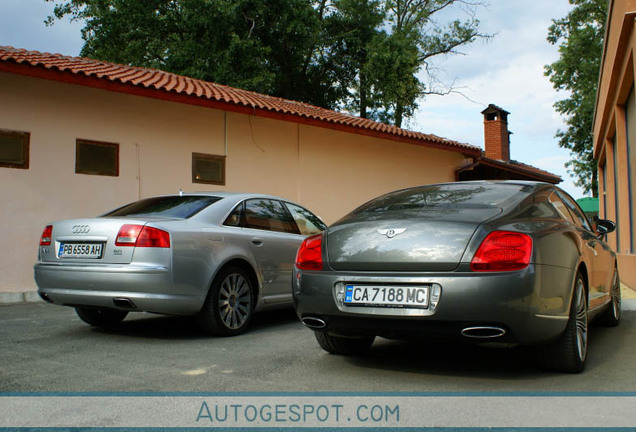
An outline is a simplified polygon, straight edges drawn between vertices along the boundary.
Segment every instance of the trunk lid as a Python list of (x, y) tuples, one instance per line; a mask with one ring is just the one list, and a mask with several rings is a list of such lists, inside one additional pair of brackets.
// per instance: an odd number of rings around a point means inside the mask
[(327, 260), (333, 270), (371, 271), (451, 271), (457, 267), (472, 235), (481, 223), (501, 213), (501, 208), (492, 206), (478, 206), (435, 206), (416, 209), (353, 214), (341, 220), (328, 229), (326, 236)]
[(144, 218), (98, 217), (100, 218), (88, 218), (64, 220), (53, 223), (53, 227), (50, 246), (40, 246), (40, 259), (44, 262), (53, 262), (62, 263), (66, 262), (83, 263), (90, 263), (127, 264), (132, 261), (135, 250), (135, 246), (116, 246), (115, 241), (121, 227), (127, 224), (144, 226), (151, 220), (155, 221), (166, 219)]

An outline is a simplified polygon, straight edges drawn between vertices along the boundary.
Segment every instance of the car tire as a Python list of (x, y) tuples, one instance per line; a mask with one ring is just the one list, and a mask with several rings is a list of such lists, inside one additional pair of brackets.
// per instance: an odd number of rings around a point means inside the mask
[(254, 295), (253, 282), (245, 270), (239, 267), (230, 267), (221, 271), (214, 280), (203, 307), (197, 316), (200, 327), (208, 334), (219, 336), (234, 336), (243, 333), (247, 328), (251, 320), (253, 312)]
[(610, 292), (611, 300), (610, 304), (606, 310), (602, 314), (599, 319), (599, 323), (611, 327), (616, 326), (619, 324), (621, 316), (621, 293), (619, 273), (615, 266), (612, 282), (612, 287)]
[(317, 340), (322, 349), (332, 354), (352, 356), (360, 355), (366, 353), (370, 348), (375, 338), (374, 336), (368, 337), (344, 337), (331, 335), (326, 332), (320, 331), (315, 331), (314, 333)]
[(111, 309), (88, 308), (78, 307), (75, 310), (80, 319), (86, 323), (95, 326), (111, 326), (121, 323), (128, 314), (128, 312)]
[(556, 371), (570, 373), (579, 373), (583, 371), (585, 367), (587, 357), (588, 335), (588, 314), (585, 282), (582, 274), (578, 272), (575, 280), (574, 289), (568, 322), (565, 330), (558, 340), (544, 348), (542, 360), (544, 365), (548, 368)]

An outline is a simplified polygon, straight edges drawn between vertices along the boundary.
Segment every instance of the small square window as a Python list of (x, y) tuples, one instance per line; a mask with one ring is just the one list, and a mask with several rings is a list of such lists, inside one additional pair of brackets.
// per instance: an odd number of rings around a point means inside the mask
[(199, 183), (219, 185), (225, 185), (225, 156), (194, 153), (192, 155), (192, 183)]
[(119, 176), (119, 144), (91, 141), (78, 139), (76, 142), (76, 167), (75, 172), (81, 174), (112, 176)]
[(26, 132), (8, 131), (0, 130), (0, 167), (27, 169), (29, 168), (29, 150), (30, 134)]

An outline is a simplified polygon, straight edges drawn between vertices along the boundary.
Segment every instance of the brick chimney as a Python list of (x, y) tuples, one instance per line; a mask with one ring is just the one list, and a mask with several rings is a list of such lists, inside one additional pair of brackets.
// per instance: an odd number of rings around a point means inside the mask
[(495, 105), (491, 104), (482, 112), (484, 117), (485, 157), (493, 159), (505, 161), (510, 161), (509, 136), (512, 133), (508, 131), (507, 117), (510, 113)]

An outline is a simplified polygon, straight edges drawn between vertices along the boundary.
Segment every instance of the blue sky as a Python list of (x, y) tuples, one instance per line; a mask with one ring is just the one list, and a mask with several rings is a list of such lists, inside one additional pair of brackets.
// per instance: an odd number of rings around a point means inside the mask
[[(438, 78), (447, 83), (452, 83), (462, 93), (443, 96), (429, 96), (422, 101), (416, 115), (403, 126), (409, 129), (416, 130), (483, 147), (483, 119), (480, 113), (490, 102), (509, 111), (509, 130), (513, 132), (511, 139), (511, 158), (549, 171), (562, 176), (561, 186), (576, 198), (584, 196), (582, 190), (574, 186), (564, 166), (570, 155), (567, 150), (559, 148), (554, 135), (557, 130), (564, 127), (562, 119), (553, 109), (554, 102), (565, 95), (556, 93), (543, 73), (543, 67), (559, 58), (557, 48), (547, 43), (546, 38), (551, 19), (565, 16), (571, 7), (566, 0), (490, 0), (489, 5), (478, 8), (477, 15), (481, 22), (483, 33), (496, 34), (489, 42), (478, 41), (461, 49), (463, 54), (434, 60), (433, 64)], [(54, 4), (43, 0), (0, 0), (0, 45), (71, 55), (78, 55), (83, 43), (81, 36), (81, 23), (71, 23), (67, 20), (59, 21), (52, 27), (45, 26), (44, 21), (52, 12)]]

